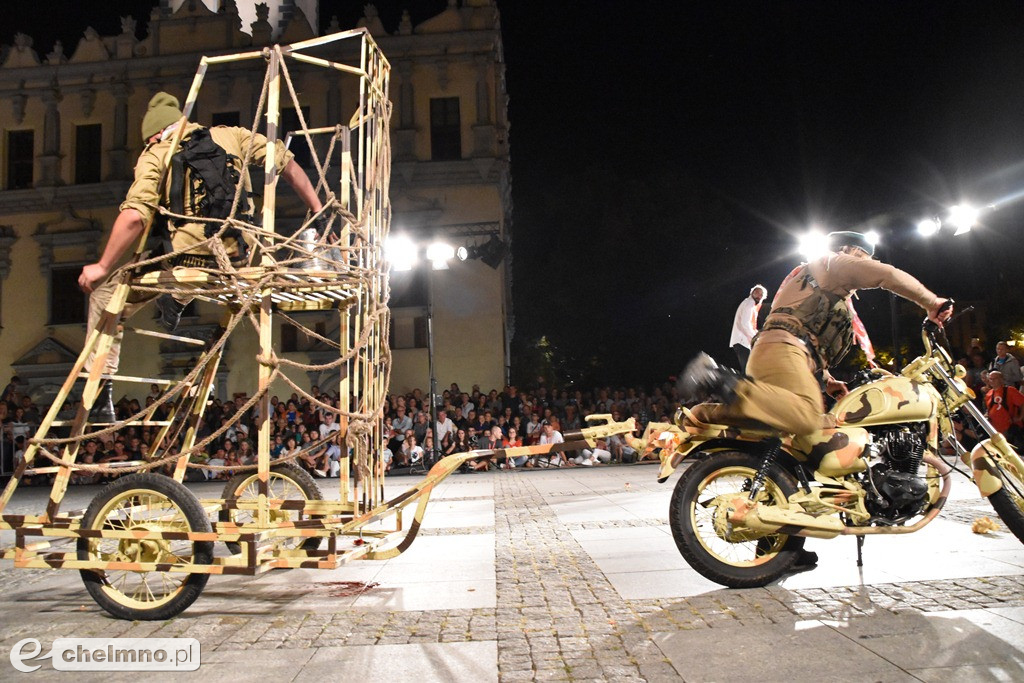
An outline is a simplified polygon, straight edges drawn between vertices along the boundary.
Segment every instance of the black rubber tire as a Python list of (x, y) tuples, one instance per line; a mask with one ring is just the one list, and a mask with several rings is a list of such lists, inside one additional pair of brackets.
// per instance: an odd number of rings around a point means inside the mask
[(996, 467), (1003, 482), (1003, 487), (989, 496), (989, 501), (1006, 527), (1024, 544), (1024, 506), (1024, 477), (1024, 473), (1016, 477), (1011, 468), (997, 460)]
[[(773, 558), (763, 563), (747, 567), (736, 566), (722, 561), (705, 547), (693, 526), (690, 510), (700, 492), (696, 489), (707, 477), (720, 470), (733, 467), (749, 468), (754, 473), (759, 467), (760, 459), (747, 453), (727, 451), (716, 452), (686, 468), (677, 482), (671, 499), (669, 512), (670, 526), (677, 547), (688, 564), (709, 580), (733, 588), (762, 587), (790, 572), (804, 543), (804, 537), (779, 535), (782, 545)], [(796, 492), (797, 483), (794, 477), (776, 464), (769, 470), (767, 478), (787, 497)]]
[[(290, 479), (302, 492), (307, 500), (323, 500), (323, 495), (316, 482), (307, 471), (291, 462), (287, 462), (271, 466), (270, 471), (284, 478)], [(232, 477), (225, 486), (221, 498), (231, 498), (236, 497), (237, 492), (244, 489), (252, 479), (257, 476), (255, 472), (243, 472)], [(309, 538), (300, 544), (301, 550), (317, 550), (322, 542), (322, 538)], [(239, 542), (225, 542), (225, 546), (233, 554), (237, 554), (242, 550)], [(219, 521), (231, 521), (231, 510), (221, 510), (219, 514)]]
[[(212, 527), (204, 509), (195, 495), (180, 483), (166, 476), (152, 473), (138, 473), (121, 477), (102, 488), (89, 505), (81, 521), (81, 529), (102, 529), (107, 524), (97, 518), (103, 508), (115, 498), (130, 490), (141, 490), (153, 492), (167, 499), (179, 508), (187, 521), (189, 530), (195, 532), (212, 532)], [(130, 606), (117, 601), (110, 593), (119, 591), (108, 585), (104, 571), (81, 569), (80, 574), (87, 590), (100, 607), (117, 618), (128, 620), (165, 620), (175, 617), (189, 607), (199, 596), (208, 581), (210, 574), (187, 574), (177, 592), (164, 603), (145, 609)], [(212, 563), (214, 542), (210, 541), (192, 542), (192, 563), (203, 565)], [(79, 560), (93, 559), (89, 538), (78, 538), (77, 555)], [(176, 573), (170, 576), (182, 576)]]

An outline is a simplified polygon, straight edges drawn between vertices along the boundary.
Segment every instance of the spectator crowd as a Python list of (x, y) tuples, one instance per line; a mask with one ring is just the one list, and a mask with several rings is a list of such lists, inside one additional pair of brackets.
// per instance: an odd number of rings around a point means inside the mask
[[(563, 443), (565, 433), (585, 428), (584, 417), (590, 414), (609, 414), (617, 421), (635, 418), (639, 434), (649, 422), (669, 422), (679, 404), (675, 387), (670, 382), (650, 388), (617, 387), (549, 388), (542, 382), (521, 392), (515, 385), (483, 392), (477, 384), (467, 391), (453, 383), (437, 397), (435, 430), (431, 432), (429, 399), (421, 389), (388, 396), (384, 403), (382, 458), (387, 471), (421, 465), (447, 455), (472, 450), (497, 451), (465, 464), (464, 470), (589, 466), (635, 462), (639, 455), (619, 435), (597, 441), (596, 447), (541, 456), (505, 456), (501, 449), (528, 445)], [(344, 445), (337, 416), (294, 393), (286, 399), (271, 398), (271, 458), (291, 457), (315, 477), (339, 477)], [(992, 357), (975, 345), (959, 361), (967, 370), (966, 383), (976, 392), (978, 404), (996, 428), (1018, 446), (1024, 445), (1024, 400), (1020, 362), (1005, 342), (999, 342)], [(190, 469), (189, 480), (230, 479), (234, 467), (255, 464), (258, 405), (245, 411), (246, 396), (221, 401), (213, 398), (197, 427), (196, 442), (204, 441), (220, 428), (226, 427), (192, 462), (228, 468), (217, 471)], [(2, 427), (2, 474), (9, 475), (24, 456), (26, 444), (40, 423), (41, 411), (15, 376), (0, 395), (0, 423)], [(148, 460), (159, 426), (129, 426), (101, 438), (85, 440), (79, 454), (79, 463), (112, 465)], [(141, 399), (123, 397), (115, 404), (119, 420), (152, 407), (147, 422), (166, 421), (170, 404), (159, 405), (160, 387), (152, 384), (149, 394)], [(117, 474), (78, 472), (71, 483), (99, 483)], [(319, 402), (337, 408), (339, 397), (312, 387), (310, 392)], [(957, 433), (966, 446), (979, 435), (961, 424)], [(174, 455), (182, 448), (181, 436), (165, 452)], [(50, 464), (37, 455), (34, 466)], [(173, 460), (163, 469), (168, 475), (173, 471)]]

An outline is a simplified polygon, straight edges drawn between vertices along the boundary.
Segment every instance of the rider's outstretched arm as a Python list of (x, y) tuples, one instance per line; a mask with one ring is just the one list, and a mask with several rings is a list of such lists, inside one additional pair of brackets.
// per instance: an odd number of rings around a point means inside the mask
[(314, 213), (320, 211), (322, 205), (316, 193), (314, 188), (303, 169), (292, 158), (286, 165), (281, 173), (281, 177), (288, 183), (299, 196), (307, 207)]

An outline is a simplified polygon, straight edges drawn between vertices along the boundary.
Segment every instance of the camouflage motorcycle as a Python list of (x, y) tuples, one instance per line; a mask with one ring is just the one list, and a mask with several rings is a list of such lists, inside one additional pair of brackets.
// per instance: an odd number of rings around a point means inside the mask
[[(675, 424), (653, 422), (633, 445), (644, 455), (660, 448), (659, 482), (664, 482), (684, 460), (692, 463), (680, 475), (671, 500), (670, 525), (676, 544), (686, 561), (706, 578), (732, 588), (762, 587), (793, 570), (806, 537), (823, 538), (850, 535), (858, 536), (858, 553), (866, 535), (913, 533), (937, 517), (950, 494), (952, 466), (941, 455), (940, 444), (954, 450), (950, 462), (955, 465), (957, 455), (969, 469), (975, 483), (1013, 534), (1024, 543), (1024, 463), (1003, 435), (996, 431), (973, 402), (974, 392), (963, 381), (967, 370), (953, 362), (939, 327), (926, 320), (923, 331), (924, 352), (896, 376), (881, 370), (865, 371), (823, 418), (823, 429), (808, 437), (793, 437), (754, 421), (713, 424), (714, 405), (703, 404), (676, 412)], [(989, 436), (968, 452), (955, 440), (953, 420), (974, 421)]]

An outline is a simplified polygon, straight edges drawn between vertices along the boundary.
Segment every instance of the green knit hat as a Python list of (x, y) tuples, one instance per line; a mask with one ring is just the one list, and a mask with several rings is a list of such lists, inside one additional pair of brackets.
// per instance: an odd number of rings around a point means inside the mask
[(157, 92), (149, 102), (147, 111), (142, 121), (141, 130), (142, 138), (144, 142), (170, 125), (179, 120), (182, 116), (177, 98), (165, 92)]

